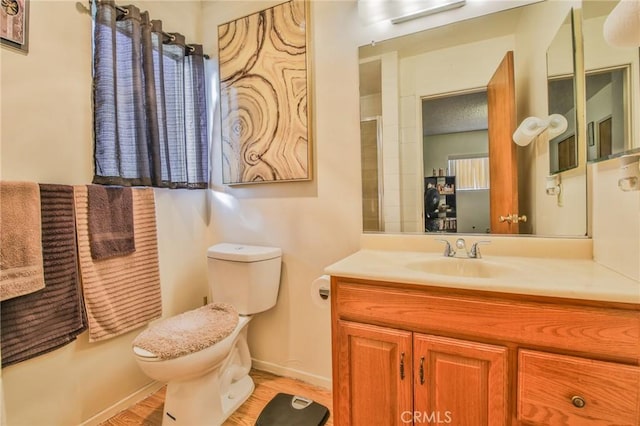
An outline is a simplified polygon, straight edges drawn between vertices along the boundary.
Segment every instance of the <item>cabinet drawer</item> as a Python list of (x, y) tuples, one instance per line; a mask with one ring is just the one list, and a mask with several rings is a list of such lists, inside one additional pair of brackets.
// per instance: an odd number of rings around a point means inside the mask
[(636, 426), (640, 425), (640, 367), (599, 361), (520, 349), (518, 358), (517, 411), (518, 420), (539, 425), (574, 425), (578, 426), (601, 425)]
[[(491, 339), (603, 356), (633, 362), (640, 360), (640, 312), (550, 303), (517, 301), (492, 297), (451, 295), (433, 291), (425, 286), (424, 290), (376, 283), (356, 282), (341, 277), (334, 280), (335, 288), (331, 290), (334, 301), (333, 309), (338, 318), (430, 333), (447, 333), (458, 336), (469, 336), (475, 339)], [(602, 341), (611, 341), (611, 345), (603, 345)]]

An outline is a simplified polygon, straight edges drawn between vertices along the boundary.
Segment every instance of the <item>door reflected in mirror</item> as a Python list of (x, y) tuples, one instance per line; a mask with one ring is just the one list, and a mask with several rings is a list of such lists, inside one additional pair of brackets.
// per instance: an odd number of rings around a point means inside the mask
[(586, 75), (585, 83), (586, 91), (587, 153), (587, 161), (598, 161), (622, 154), (631, 150), (640, 148), (640, 136), (638, 131), (640, 124), (640, 48), (636, 47), (623, 48), (608, 46), (603, 34), (603, 26), (606, 19), (618, 2), (614, 1), (588, 0), (583, 2), (583, 25), (584, 55)]

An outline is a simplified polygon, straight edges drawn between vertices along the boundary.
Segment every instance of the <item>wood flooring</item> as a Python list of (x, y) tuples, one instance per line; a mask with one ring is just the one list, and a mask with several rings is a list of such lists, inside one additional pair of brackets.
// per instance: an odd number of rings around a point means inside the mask
[[(277, 376), (260, 370), (252, 370), (250, 374), (255, 383), (255, 391), (247, 401), (225, 422), (223, 426), (253, 426), (258, 416), (266, 404), (279, 392), (300, 395), (313, 400), (327, 407), (332, 411), (332, 396), (331, 391), (302, 382), (298, 380)], [(164, 398), (166, 388), (163, 388), (138, 403), (101, 424), (101, 426), (160, 426), (162, 422)], [(332, 413), (326, 425), (333, 426)]]

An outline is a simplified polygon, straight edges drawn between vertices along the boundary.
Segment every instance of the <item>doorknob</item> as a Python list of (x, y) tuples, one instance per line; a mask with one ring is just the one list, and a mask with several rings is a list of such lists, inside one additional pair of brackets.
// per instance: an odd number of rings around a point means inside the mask
[(499, 216), (499, 222), (504, 223), (504, 222), (517, 224), (517, 223), (521, 222), (526, 223), (527, 221), (527, 217), (526, 215), (518, 216), (519, 215), (515, 213), (504, 216)]

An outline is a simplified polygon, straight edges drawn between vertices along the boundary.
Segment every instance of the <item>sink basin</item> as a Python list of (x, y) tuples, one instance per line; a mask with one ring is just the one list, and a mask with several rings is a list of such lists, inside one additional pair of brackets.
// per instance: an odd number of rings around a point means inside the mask
[(431, 274), (455, 277), (486, 278), (494, 278), (514, 273), (514, 269), (508, 266), (480, 259), (452, 258), (443, 257), (408, 263), (407, 268)]

